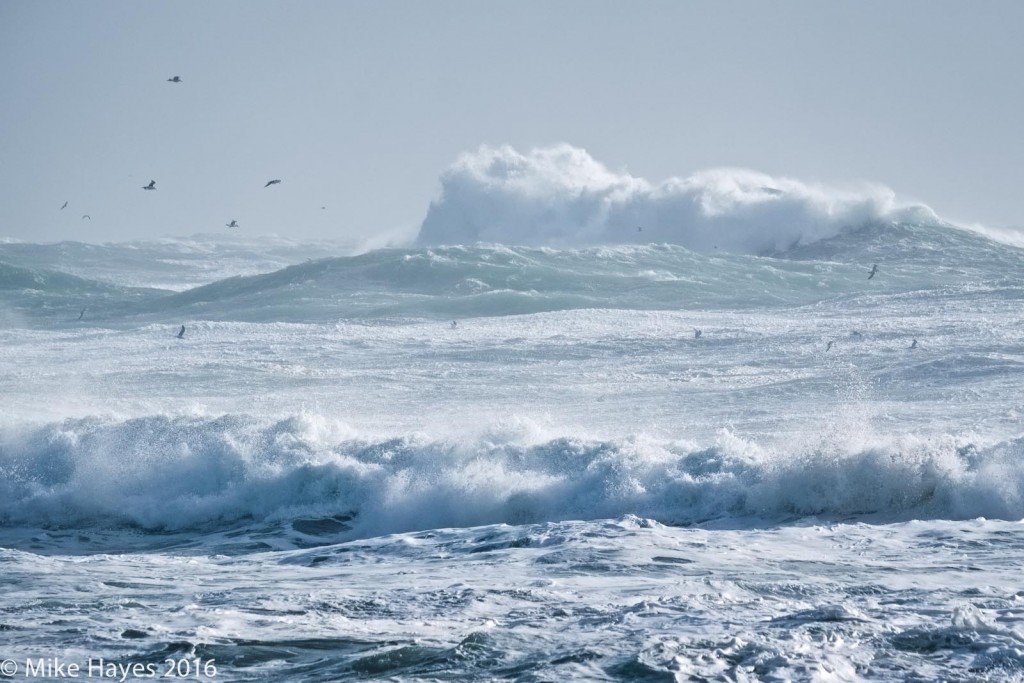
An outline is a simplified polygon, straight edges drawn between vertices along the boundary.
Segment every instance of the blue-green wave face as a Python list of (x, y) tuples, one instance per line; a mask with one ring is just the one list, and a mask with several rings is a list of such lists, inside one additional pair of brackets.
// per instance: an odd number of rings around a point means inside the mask
[[(70, 275), (45, 267), (27, 268), (0, 262), (0, 299), (8, 311), (16, 311), (30, 324), (59, 323), (89, 305), (93, 321), (111, 325), (164, 319), (168, 315), (212, 320), (318, 322), (346, 319), (434, 319), (508, 315), (593, 308), (656, 310), (744, 309), (822, 304), (853, 308), (878, 305), (879, 297), (893, 299), (913, 292), (924, 298), (996, 296), (1021, 299), (1024, 274), (1024, 251), (971, 232), (939, 224), (875, 223), (784, 251), (758, 255), (738, 254), (719, 249), (696, 251), (674, 244), (613, 245), (566, 249), (496, 245), (450, 246), (381, 249), (359, 255), (311, 259), (263, 274), (234, 276), (177, 292), (152, 287), (138, 288)], [(125, 263), (126, 281), (144, 281), (146, 269), (133, 251)], [(11, 258), (9, 245), (1, 245), (0, 259)], [(115, 246), (107, 246), (109, 259), (120, 258)], [(880, 275), (869, 279), (870, 269), (877, 263)], [(183, 280), (201, 277), (196, 272), (185, 272)], [(168, 261), (177, 247), (167, 244)], [(35, 261), (54, 266), (41, 254)], [(18, 245), (22, 259), (29, 246)], [(149, 245), (154, 259), (160, 249)]]

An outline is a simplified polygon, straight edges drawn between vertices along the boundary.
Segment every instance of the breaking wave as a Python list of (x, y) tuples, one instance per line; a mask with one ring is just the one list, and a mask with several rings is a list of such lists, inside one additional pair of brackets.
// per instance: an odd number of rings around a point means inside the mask
[(672, 524), (690, 524), (718, 520), (783, 522), (801, 517), (908, 519), (989, 517), (1014, 520), (1024, 517), (1024, 437), (978, 447), (954, 438), (924, 439), (908, 436), (863, 444), (823, 443), (785, 449), (768, 448), (723, 431), (714, 443), (700, 446), (680, 441), (655, 441), (642, 436), (614, 441), (543, 435), (527, 423), (501, 426), (462, 438), (438, 439), (419, 434), (385, 439), (363, 437), (344, 425), (312, 414), (273, 421), (242, 415), (212, 417), (151, 416), (125, 420), (93, 417), (37, 426), (13, 426), (0, 429), (0, 521), (6, 526), (129, 526), (158, 531), (212, 528), (255, 522), (284, 522), (326, 520), (349, 537), (437, 528), (617, 517), (631, 514)]
[(894, 192), (883, 186), (863, 183), (845, 188), (805, 182), (741, 169), (716, 169), (655, 184), (629, 174), (612, 172), (581, 149), (565, 144), (522, 154), (510, 147), (485, 147), (463, 155), (441, 175), (441, 197), (431, 204), (417, 237), (420, 245), (488, 243), (567, 247), (607, 244), (665, 242), (704, 252), (718, 248), (739, 253), (756, 254), (781, 251), (827, 238), (877, 222), (909, 222), (943, 224), (929, 207), (898, 202)]

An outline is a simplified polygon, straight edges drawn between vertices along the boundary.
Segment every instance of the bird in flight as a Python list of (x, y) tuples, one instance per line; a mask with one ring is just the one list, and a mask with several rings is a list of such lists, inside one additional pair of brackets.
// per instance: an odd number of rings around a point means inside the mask
[(177, 338), (182, 339), (184, 338), (185, 331), (186, 329), (185, 325), (182, 325), (180, 329), (180, 330), (176, 336)]
[(90, 216), (87, 214), (83, 214), (81, 218), (82, 219), (84, 220), (85, 219), (91, 220), (91, 216)]
[(169, 82), (175, 83), (179, 83), (184, 82), (180, 79), (181, 78), (177, 75), (173, 77), (166, 80)]
[(230, 223), (226, 224), (226, 227), (232, 228), (236, 228), (239, 227), (236, 220), (232, 219)]
[(697, 328), (694, 328), (694, 338), (700, 338), (702, 334), (702, 330)]
[(281, 183), (281, 179), (272, 179), (266, 183), (264, 187), (268, 187), (272, 185)]
[(68, 205), (69, 202), (67, 201), (66, 200), (62, 206), (61, 205), (61, 210), (65, 209)]
[(144, 188), (141, 189), (148, 190), (154, 190), (156, 189), (156, 185), (155, 180), (151, 180), (148, 185), (142, 187)]
[(832, 340), (828, 341), (826, 351), (826, 352), (830, 350), (834, 344), (835, 342)]
[(869, 280), (872, 279), (877, 272), (878, 268), (877, 264), (873, 264), (873, 266), (868, 277)]
[(83, 317), (86, 310), (86, 308), (82, 308), (78, 320), (82, 320)]
[(915, 338), (914, 340), (913, 338), (912, 343), (909, 348), (912, 349), (916, 349), (918, 346), (918, 342)]

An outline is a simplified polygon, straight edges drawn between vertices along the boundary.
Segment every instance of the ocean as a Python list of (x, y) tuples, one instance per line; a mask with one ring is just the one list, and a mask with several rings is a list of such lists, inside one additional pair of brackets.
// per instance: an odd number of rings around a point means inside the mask
[[(1024, 250), (926, 217), (910, 215), (807, 236), (747, 234), (730, 242), (710, 230), (698, 243), (674, 244), (653, 226), (622, 243), (516, 246), (475, 234), (454, 247), (422, 243), (361, 252), (337, 243), (211, 235), (122, 244), (0, 242), (0, 655), (8, 678), (76, 678), (142, 680), (164, 676), (225, 681), (445, 680), (1024, 681), (1024, 324)], [(423, 228), (447, 220), (439, 204)]]

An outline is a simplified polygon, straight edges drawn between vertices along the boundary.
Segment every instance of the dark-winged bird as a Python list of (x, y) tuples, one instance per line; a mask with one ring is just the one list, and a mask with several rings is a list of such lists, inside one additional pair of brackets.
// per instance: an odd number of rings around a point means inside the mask
[(91, 216), (87, 215), (89, 214), (86, 214), (82, 215), (81, 219), (87, 219), (91, 220)]
[(175, 76), (166, 80), (169, 82), (175, 83), (179, 83), (183, 82), (180, 78), (179, 76)]
[(239, 227), (236, 220), (233, 219), (229, 224), (226, 224), (226, 227), (232, 228), (236, 228)]
[(268, 187), (272, 185), (281, 183), (281, 179), (274, 179), (267, 182), (264, 187)]
[(155, 190), (156, 188), (155, 180), (151, 180), (148, 185), (145, 186), (144, 185), (142, 189), (147, 190)]
[(62, 206), (61, 205), (61, 210), (65, 209), (68, 205), (69, 202), (67, 201), (66, 200)]
[(184, 338), (185, 330), (186, 330), (185, 325), (182, 325), (180, 329), (180, 330), (176, 336), (177, 338), (182, 339)]
[(873, 264), (872, 270), (870, 272), (868, 278), (869, 280), (872, 279), (877, 272), (878, 268), (877, 264)]

